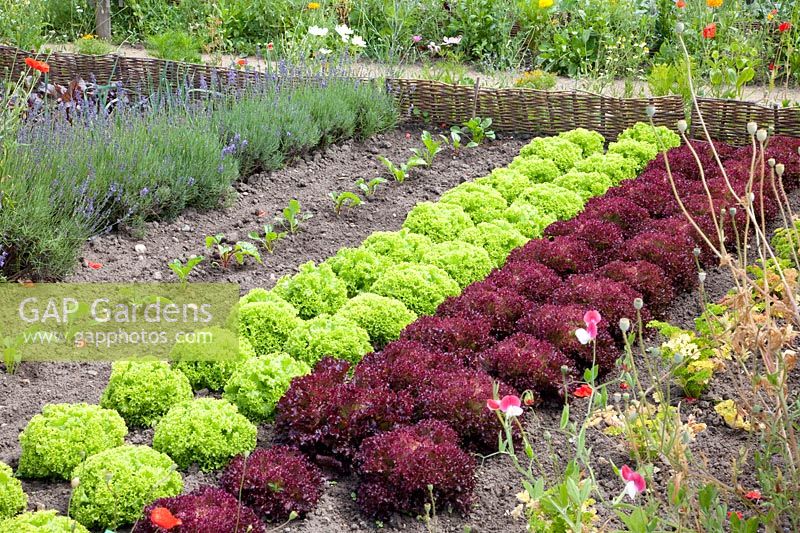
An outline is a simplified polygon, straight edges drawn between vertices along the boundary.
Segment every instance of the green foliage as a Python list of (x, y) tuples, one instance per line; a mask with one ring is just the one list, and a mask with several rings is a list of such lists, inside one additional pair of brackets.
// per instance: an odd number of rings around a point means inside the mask
[(181, 260), (177, 258), (170, 262), (168, 266), (175, 274), (182, 286), (186, 284), (191, 273), (205, 258), (202, 256), (191, 256), (184, 265)]
[(659, 150), (656, 145), (641, 141), (630, 139), (614, 142), (609, 145), (608, 154), (619, 154), (635, 162), (637, 171), (638, 172), (645, 168), (648, 163), (658, 155)]
[(239, 335), (250, 342), (257, 355), (264, 355), (281, 350), (290, 333), (302, 323), (296, 308), (271, 291), (265, 301), (255, 301), (241, 305), (238, 312)]
[(434, 158), (444, 149), (442, 140), (438, 141), (434, 139), (429, 131), (425, 130), (421, 136), (421, 140), (424, 146), (424, 149), (412, 149), (412, 153), (418, 158), (424, 160), (426, 165), (428, 166), (432, 165)]
[(605, 139), (600, 133), (582, 128), (577, 128), (569, 131), (560, 133), (558, 137), (565, 139), (581, 147), (582, 151), (583, 157), (587, 157), (593, 154), (603, 154)]
[(337, 316), (343, 317), (355, 323), (368, 333), (371, 344), (377, 349), (398, 338), (403, 329), (409, 324), (416, 320), (417, 315), (406, 307), (404, 303), (396, 299), (378, 295), (372, 293), (364, 292), (351, 299), (337, 312)]
[(113, 363), (109, 382), (100, 399), (100, 406), (109, 409), (115, 409), (130, 426), (150, 426), (162, 416), (176, 403), (192, 398), (192, 389), (188, 379), (181, 371), (171, 368), (167, 363), (160, 361), (117, 361)]
[(638, 121), (635, 125), (624, 130), (618, 137), (617, 141), (622, 141), (628, 139), (644, 142), (654, 145), (660, 150), (664, 151), (681, 146), (681, 139), (679, 135), (670, 129), (664, 126), (656, 126), (655, 128), (650, 124)]
[(203, 339), (197, 342), (177, 341), (170, 353), (170, 359), (173, 363), (173, 367), (183, 373), (188, 379), (194, 390), (207, 389), (213, 391), (221, 390), (236, 368), (240, 366), (242, 362), (254, 357), (256, 353), (250, 342), (245, 338), (239, 338), (232, 332), (222, 328), (215, 327), (195, 332), (197, 339)]
[(484, 118), (477, 117), (473, 117), (462, 125), (461, 133), (469, 132), (470, 140), (469, 146), (471, 147), (481, 145), (486, 139), (493, 140), (496, 138), (494, 131), (489, 129), (493, 123), (492, 119), (488, 117)]
[(363, 241), (361, 247), (393, 262), (417, 262), (421, 260), (422, 256), (425, 252), (432, 244), (432, 240), (424, 235), (405, 229), (399, 231), (393, 232), (384, 232), (382, 231), (374, 232)]
[(617, 186), (625, 180), (636, 178), (638, 165), (635, 160), (629, 159), (618, 153), (608, 153), (606, 154), (594, 154), (578, 162), (575, 166), (575, 170), (582, 172), (600, 172), (608, 176), (611, 180), (613, 186)]
[(89, 530), (79, 523), (69, 517), (57, 515), (56, 511), (52, 510), (44, 510), (46, 511), (28, 512), (6, 520), (0, 520), (0, 533), (89, 533)]
[[(4, 166), (4, 191), (15, 207), (0, 209), (0, 243), (14, 258), (5, 267), (6, 273), (23, 273), (27, 276), (61, 279), (74, 268), (81, 248), (89, 237), (102, 233), (120, 224), (138, 228), (148, 219), (171, 219), (187, 207), (206, 209), (217, 207), (231, 192), (230, 184), (239, 176), (238, 163), (233, 155), (222, 155), (223, 146), (207, 113), (195, 108), (191, 113), (167, 112), (151, 113), (138, 107), (134, 110), (119, 109), (108, 119), (77, 120), (73, 123), (58, 126), (48, 123), (46, 134), (40, 130), (40, 121), (26, 122), (19, 135), (48, 138), (45, 151), (39, 141), (19, 144), (9, 151)], [(52, 137), (55, 128), (58, 139)]]
[(524, 174), (517, 169), (505, 168), (497, 168), (488, 176), (475, 180), (474, 184), (487, 185), (495, 189), (508, 202), (512, 202), (518, 197), (520, 193), (531, 185), (531, 180)]
[(355, 182), (355, 186), (364, 193), (364, 195), (368, 197), (374, 195), (380, 185), (384, 184), (388, 181), (385, 178), (377, 177), (367, 181), (362, 178), (360, 178)]
[(459, 206), (468, 214), (474, 223), (486, 222), (498, 218), (508, 206), (508, 204), (502, 194), (490, 186), (470, 182), (466, 182), (444, 193), (440, 198), (440, 202)]
[(798, 243), (800, 240), (800, 220), (794, 220), (792, 228), (780, 228), (775, 231), (770, 241), (775, 255), (780, 259), (791, 265), (796, 264), (798, 253)]
[(653, 96), (664, 96), (676, 94), (682, 96), (685, 102), (691, 100), (691, 90), (689, 85), (688, 72), (685, 61), (674, 64), (656, 63), (652, 67), (647, 76), (647, 81), (650, 91)]
[(515, 7), (513, 3), (501, 0), (454, 0), (447, 6), (450, 13), (450, 19), (447, 29), (449, 35), (462, 35), (463, 39), (459, 46), (469, 57), (501, 66), (515, 66), (518, 61), (520, 44), (512, 40), (511, 31), (515, 18)]
[(45, 405), (41, 413), (34, 416), (20, 435), (19, 439), (22, 450), (18, 470), (19, 476), (37, 478), (57, 477), (63, 479), (70, 479), (73, 469), (88, 457), (104, 450), (122, 445), (128, 430), (123, 419), (117, 412), (94, 405), (62, 403)]
[(295, 199), (291, 199), (288, 203), (287, 207), (282, 210), (282, 222), (291, 234), (296, 234), (301, 223), (309, 219), (313, 216), (311, 213), (303, 212), (299, 201)]
[(107, 41), (92, 37), (82, 37), (75, 40), (75, 45), (77, 53), (87, 55), (92, 55), (99, 56), (109, 54), (112, 50), (112, 46)]
[(162, 59), (192, 63), (200, 63), (201, 59), (199, 51), (200, 47), (199, 43), (194, 37), (183, 31), (172, 30), (151, 36), (147, 40), (147, 45), (151, 54), (155, 57)]
[(0, 44), (8, 44), (16, 46), (24, 50), (38, 49), (45, 41), (46, 7), (41, 0), (0, 0)]
[[(15, 516), (25, 510), (27, 506), (28, 498), (22, 488), (21, 482), (14, 477), (12, 469), (6, 464), (0, 461), (0, 523), (4, 520)], [(0, 525), (0, 532), (4, 528)]]
[(543, 159), (536, 156), (516, 156), (508, 167), (509, 170), (514, 170), (524, 175), (533, 183), (541, 183), (550, 182), (562, 173), (558, 166), (550, 159)]
[(544, 480), (539, 478), (532, 484), (527, 481), (523, 483), (527, 491), (529, 530), (544, 533), (564, 533), (572, 531), (591, 530), (597, 514), (593, 506), (594, 501), (591, 497), (593, 490), (593, 484), (591, 479), (582, 479), (581, 469), (574, 459), (568, 464), (563, 477), (559, 482), (548, 489), (544, 489)]
[(264, 224), (262, 233), (256, 232), (249, 232), (248, 237), (258, 242), (266, 249), (268, 253), (273, 254), (275, 245), (277, 241), (286, 237), (286, 232), (277, 232), (272, 224)]
[(182, 476), (175, 469), (175, 463), (166, 455), (146, 446), (122, 445), (91, 456), (75, 468), (72, 477), (80, 480), (78, 487), (73, 490), (69, 514), (86, 527), (92, 529), (115, 529), (122, 525), (129, 524), (139, 518), (144, 507), (159, 498), (179, 495), (183, 488)]
[(402, 227), (416, 233), (427, 236), (434, 242), (441, 242), (455, 239), (461, 231), (474, 225), (470, 217), (461, 206), (443, 202), (438, 203), (428, 202), (420, 202), (409, 212)]
[(533, 185), (522, 193), (517, 201), (529, 203), (534, 206), (542, 213), (546, 215), (551, 214), (561, 220), (567, 220), (573, 217), (580, 212), (583, 208), (584, 203), (582, 198), (578, 193), (551, 183), (542, 183)]
[(347, 286), (345, 282), (337, 277), (330, 265), (323, 263), (316, 267), (312, 260), (300, 266), (300, 272), (292, 276), (285, 276), (278, 281), (274, 289), (276, 294), (295, 306), (301, 319), (309, 319), (324, 313), (331, 314), (336, 312), (347, 299)]
[(611, 178), (604, 174), (599, 172), (583, 172), (572, 170), (562, 176), (554, 180), (553, 184), (573, 191), (579, 194), (584, 201), (594, 196), (598, 196), (603, 194), (612, 186), (612, 182)]
[(336, 255), (325, 261), (336, 275), (346, 284), (348, 297), (352, 298), (357, 294), (367, 290), (375, 281), (385, 269), (391, 261), (375, 253), (366, 247), (350, 248), (339, 248)]
[(459, 285), (462, 290), (469, 285), (486, 277), (494, 267), (494, 263), (484, 248), (462, 241), (446, 241), (432, 246), (423, 257), (423, 262), (437, 266), (449, 274)]
[(511, 205), (503, 214), (502, 218), (511, 223), (515, 229), (528, 239), (538, 238), (542, 236), (544, 229), (549, 225), (558, 219), (552, 214), (543, 214), (534, 206), (528, 203), (520, 201), (515, 201)]
[(252, 243), (245, 241), (239, 241), (232, 245), (225, 244), (225, 235), (220, 233), (212, 236), (207, 236), (205, 240), (205, 246), (207, 250), (212, 251), (217, 255), (219, 261), (214, 263), (223, 269), (229, 268), (234, 262), (239, 265), (242, 266), (246, 258), (250, 257), (260, 264), (263, 264), (257, 248)]
[(204, 472), (216, 470), (226, 465), (231, 458), (242, 453), (252, 451), (256, 446), (257, 428), (247, 418), (238, 412), (237, 407), (226, 400), (210, 398), (200, 398), (175, 404), (157, 424), (153, 438), (153, 448), (168, 455), (181, 469), (186, 469), (195, 463)]
[(543, 159), (548, 159), (554, 162), (560, 171), (564, 172), (572, 168), (583, 156), (583, 151), (581, 147), (570, 141), (561, 137), (536, 137), (520, 150), (520, 156), (524, 158), (533, 156)]
[(410, 171), (415, 167), (427, 165), (426, 160), (416, 155), (412, 156), (404, 163), (402, 163), (398, 166), (387, 158), (379, 155), (377, 158), (387, 169), (398, 184), (399, 183), (403, 183), (409, 176)]
[(449, 296), (454, 296), (460, 293), (459, 285), (442, 269), (433, 265), (406, 263), (399, 263), (389, 268), (382, 274), (371, 288), (370, 292), (400, 300), (412, 311), (418, 315), (432, 315), (441, 302)]
[(509, 253), (514, 249), (525, 244), (528, 239), (509, 222), (499, 219), (492, 222), (483, 222), (472, 228), (465, 229), (457, 239), (485, 248), (495, 267), (499, 267), (503, 265)]
[(360, 197), (354, 193), (349, 191), (345, 191), (343, 192), (333, 192), (328, 193), (334, 204), (334, 212), (336, 216), (340, 215), (343, 209), (357, 207), (363, 203)]
[(313, 367), (323, 357), (328, 356), (356, 363), (367, 353), (373, 350), (368, 332), (353, 321), (339, 315), (331, 315), (323, 314), (300, 325), (291, 333), (285, 345), (285, 351), (296, 359)]
[(253, 422), (263, 422), (270, 418), (278, 401), (288, 389), (293, 378), (307, 374), (312, 370), (305, 363), (297, 361), (287, 354), (278, 352), (261, 357), (252, 358), (239, 365), (225, 386), (224, 398), (235, 404), (241, 413)]

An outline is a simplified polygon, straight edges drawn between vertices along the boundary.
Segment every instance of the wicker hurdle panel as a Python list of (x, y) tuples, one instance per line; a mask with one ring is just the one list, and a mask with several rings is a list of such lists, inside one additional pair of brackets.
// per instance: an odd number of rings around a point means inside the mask
[[(701, 116), (710, 137), (715, 140), (741, 145), (749, 142), (746, 130), (747, 122), (755, 122), (761, 127), (776, 126), (776, 133), (788, 133), (794, 130), (796, 136), (800, 131), (800, 124), (796, 112), (794, 116), (786, 114), (784, 121), (780, 122), (780, 111), (784, 111), (750, 102), (719, 99), (699, 98), (696, 106), (692, 107), (691, 138), (703, 139), (707, 138), (701, 123)], [(777, 125), (782, 125), (784, 132), (777, 131)]]

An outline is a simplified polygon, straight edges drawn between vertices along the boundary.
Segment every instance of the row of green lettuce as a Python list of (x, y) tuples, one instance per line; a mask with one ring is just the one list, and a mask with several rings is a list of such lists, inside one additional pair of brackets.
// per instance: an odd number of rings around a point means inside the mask
[[(280, 279), (273, 290), (255, 289), (243, 297), (228, 326), (239, 331), (215, 328), (213, 345), (178, 344), (173, 351), (173, 365), (160, 361), (116, 362), (99, 405), (53, 403), (34, 416), (20, 436), (22, 450), (17, 475), (23, 478), (58, 478), (74, 481), (69, 515), (80, 523), (76, 528), (114, 528), (137, 520), (144, 506), (157, 498), (179, 494), (184, 486), (178, 470), (197, 464), (204, 472), (222, 468), (232, 457), (256, 448), (257, 423), (267, 421), (294, 377), (306, 374), (325, 355), (357, 363), (364, 355), (399, 337), (403, 329), (421, 315), (433, 314), (440, 303), (503, 264), (511, 250), (540, 235), (547, 224), (576, 216), (590, 197), (603, 194), (608, 188), (635, 176), (658, 152), (650, 126), (640, 124), (626, 131), (604, 151), (605, 140), (600, 134), (581, 129), (530, 141), (511, 164), (475, 181), (464, 183), (445, 193), (438, 202), (421, 202), (409, 213), (400, 231), (372, 233), (358, 248), (344, 248), (325, 262), (303, 264), (297, 274)], [(26, 507), (26, 496), (8, 468), (0, 464), (0, 520), (0, 533), (16, 531), (32, 523), (53, 525), (53, 531), (73, 531), (73, 520), (50, 512), (17, 514)], [(125, 445), (128, 426), (155, 426), (152, 447)], [(193, 390), (223, 391), (223, 399), (194, 398)], [(238, 357), (209, 362), (209, 350), (238, 353)], [(679, 137), (667, 131), (658, 132), (671, 144), (680, 145)], [(193, 350), (204, 350), (204, 362), (192, 361)]]

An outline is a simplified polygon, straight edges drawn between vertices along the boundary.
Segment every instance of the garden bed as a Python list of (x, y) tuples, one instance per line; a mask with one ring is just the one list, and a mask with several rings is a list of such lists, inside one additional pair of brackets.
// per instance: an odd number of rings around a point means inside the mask
[[(416, 203), (435, 199), (445, 191), (459, 184), (488, 174), (492, 169), (508, 164), (524, 143), (513, 136), (503, 136), (501, 141), (463, 150), (456, 154), (449, 150), (442, 152), (431, 168), (417, 167), (407, 181), (398, 183), (391, 179), (377, 158), (379, 154), (393, 161), (402, 161), (410, 155), (410, 149), (419, 147), (420, 130), (408, 129), (378, 135), (366, 141), (348, 141), (311, 153), (284, 169), (254, 175), (235, 185), (239, 194), (235, 205), (223, 210), (202, 211), (188, 210), (172, 222), (148, 223), (143, 238), (117, 233), (98, 236), (84, 246), (82, 266), (69, 280), (90, 282), (175, 280), (166, 263), (177, 257), (183, 260), (190, 255), (209, 255), (204, 246), (205, 236), (223, 233), (229, 241), (246, 240), (249, 232), (259, 231), (286, 207), (290, 199), (298, 199), (303, 211), (314, 216), (301, 224), (299, 232), (277, 242), (273, 255), (262, 251), (263, 267), (250, 262), (242, 268), (219, 269), (211, 266), (210, 261), (200, 265), (192, 274), (191, 281), (228, 281), (240, 283), (242, 290), (270, 286), (281, 276), (295, 271), (297, 266), (310, 260), (321, 261), (335, 254), (339, 248), (358, 244), (373, 231), (391, 231), (399, 229), (407, 213)], [(336, 215), (329, 193), (353, 189), (353, 184), (359, 177), (367, 181), (382, 175), (389, 180), (361, 205)], [(95, 270), (86, 267), (87, 262), (103, 264), (102, 268)], [(139, 255), (134, 248), (142, 243), (147, 251)]]

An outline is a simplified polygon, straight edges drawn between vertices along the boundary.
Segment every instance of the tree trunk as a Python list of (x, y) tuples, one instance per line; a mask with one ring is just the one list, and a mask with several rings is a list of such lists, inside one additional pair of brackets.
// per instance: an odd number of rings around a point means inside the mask
[(111, 39), (111, 23), (110, 4), (110, 0), (96, 0), (96, 33), (99, 38), (104, 39)]

